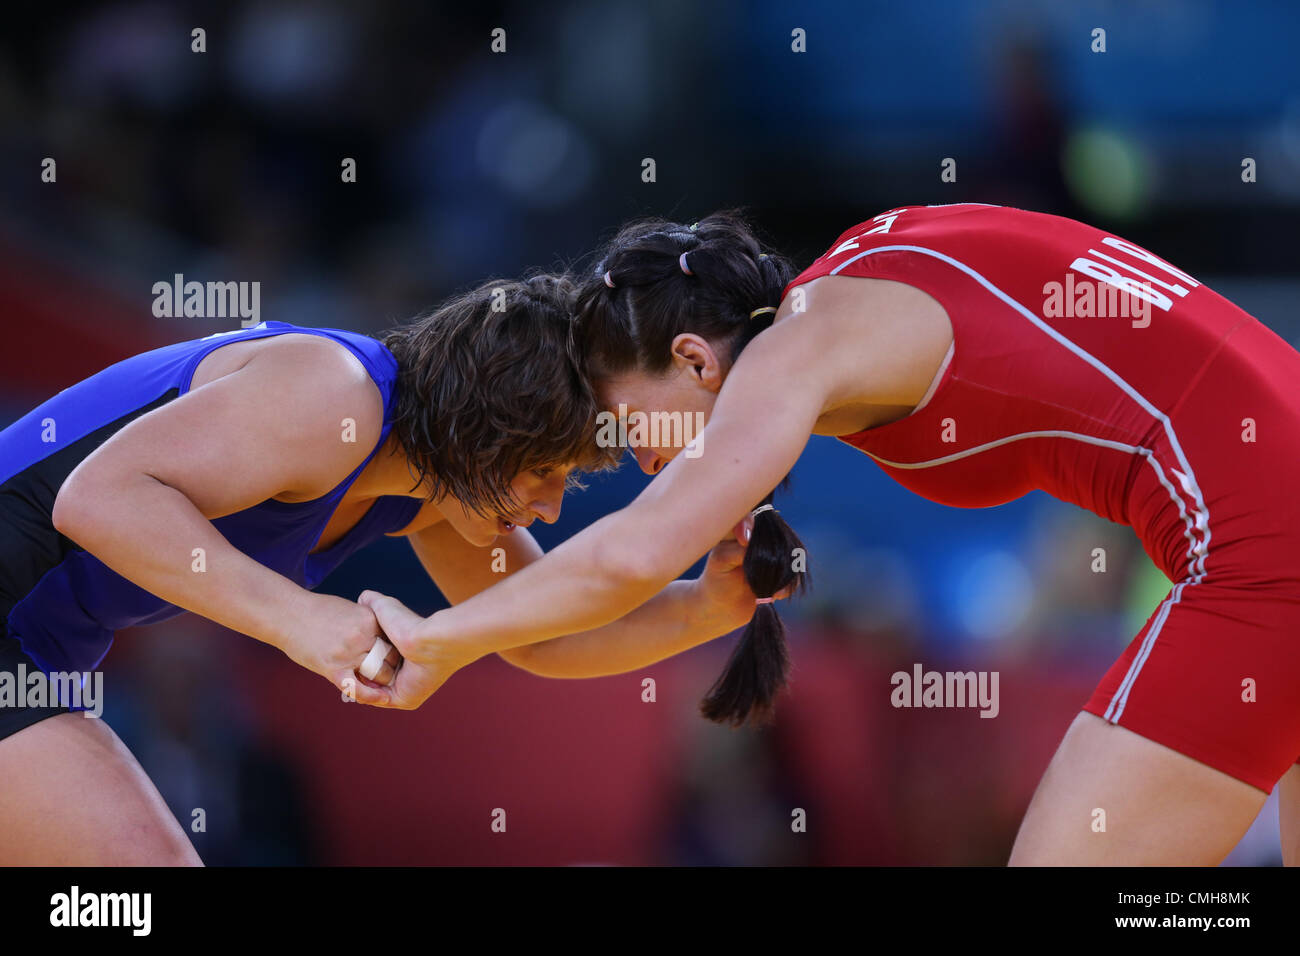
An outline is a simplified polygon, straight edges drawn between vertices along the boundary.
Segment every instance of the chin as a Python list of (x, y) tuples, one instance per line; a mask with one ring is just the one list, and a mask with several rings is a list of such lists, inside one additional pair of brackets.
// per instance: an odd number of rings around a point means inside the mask
[(475, 547), (486, 547), (492, 544), (497, 536), (495, 529), (487, 526), (475, 524), (468, 527), (461, 526), (456, 529), (463, 539)]

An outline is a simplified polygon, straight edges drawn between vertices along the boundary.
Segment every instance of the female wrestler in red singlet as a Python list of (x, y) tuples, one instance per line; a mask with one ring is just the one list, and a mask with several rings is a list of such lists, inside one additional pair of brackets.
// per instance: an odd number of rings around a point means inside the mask
[[(392, 694), (399, 707), (424, 699), (455, 669), (483, 654), (603, 625), (643, 602), (698, 558), (783, 478), (811, 435), (835, 436), (861, 450), (904, 486), (934, 501), (962, 507), (992, 507), (1037, 488), (1131, 527), (1174, 585), (1074, 721), (1037, 790), (1010, 857), (1014, 864), (1212, 864), (1228, 854), (1281, 778), (1283, 857), (1300, 863), (1300, 432), (1300, 354), (1265, 326), (1173, 265), (1128, 241), (1072, 220), (1007, 208), (964, 204), (897, 208), (851, 228), (792, 283), (779, 257), (764, 254), (743, 224), (726, 215), (688, 227), (659, 222), (631, 225), (614, 240), (580, 302), (586, 342), (606, 407), (705, 413), (710, 420), (694, 450), (647, 446), (636, 453), (644, 471), (661, 474), (637, 499), (490, 591), (422, 622), (382, 597), (369, 600), (407, 660), (423, 661)], [(755, 639), (733, 657), (732, 717), (768, 703), (781, 675), (780, 647)], [(781, 523), (772, 511), (758, 512), (752, 535)], [(789, 574), (768, 578), (767, 595), (790, 584)], [(1107, 813), (1104, 833), (1093, 828), (1097, 808)]]

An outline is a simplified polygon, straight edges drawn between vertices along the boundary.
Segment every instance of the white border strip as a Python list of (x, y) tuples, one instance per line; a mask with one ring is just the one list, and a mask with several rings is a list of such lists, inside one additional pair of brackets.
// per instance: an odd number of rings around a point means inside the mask
[(930, 401), (937, 390), (954, 356), (955, 339), (950, 344), (943, 360), (922, 399), (914, 408), (908, 417), (922, 410)]
[(905, 463), (891, 461), (865, 452), (879, 463), (898, 469), (920, 469), (933, 467), (945, 464), (997, 447), (1028, 438), (1068, 438), (1127, 452), (1131, 454), (1143, 453), (1150, 454), (1150, 450), (1136, 446), (1063, 430), (1044, 430), (1015, 434), (939, 458), (920, 462)]

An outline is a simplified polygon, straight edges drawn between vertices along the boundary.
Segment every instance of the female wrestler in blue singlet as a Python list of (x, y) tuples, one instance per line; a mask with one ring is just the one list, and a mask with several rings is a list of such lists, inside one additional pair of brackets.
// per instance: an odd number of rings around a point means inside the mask
[[(554, 522), (571, 472), (605, 466), (617, 449), (601, 450), (594, 439), (596, 402), (580, 374), (568, 317), (573, 292), (566, 280), (542, 276), (523, 282), (490, 282), (378, 341), (354, 333), (273, 323), (181, 343), (130, 358), (61, 392), (0, 432), (0, 796), (0, 864), (198, 864), (194, 848), (137, 762), (108, 726), (71, 689), (103, 660), (118, 628), (155, 623), (189, 610), (276, 647), (363, 702), (382, 702), (398, 659), (395, 651), (372, 683), (354, 673), (380, 633), (370, 609), (311, 590), (349, 554), (382, 535), (406, 535), (434, 582), (456, 603), (502, 578), (492, 550), (504, 547), (510, 573), (542, 554), (525, 527), (535, 519)], [(501, 655), (518, 666), (544, 675), (570, 666), (576, 652), (590, 674), (620, 669), (594, 649), (625, 642), (700, 642), (731, 630), (748, 617), (754, 600), (737, 572), (739, 548), (720, 548), (700, 581), (674, 583), (654, 605), (609, 627), (602, 640), (567, 639)], [(49, 691), (43, 698), (27, 693), (36, 673)]]

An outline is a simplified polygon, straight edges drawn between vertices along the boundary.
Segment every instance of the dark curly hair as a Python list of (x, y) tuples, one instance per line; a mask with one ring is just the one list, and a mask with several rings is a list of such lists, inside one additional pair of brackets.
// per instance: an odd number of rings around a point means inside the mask
[(584, 375), (571, 313), (576, 289), (567, 277), (541, 274), (523, 280), (491, 280), (442, 304), (436, 309), (380, 336), (396, 359), (399, 368), (392, 427), (411, 466), (415, 486), (429, 478), (432, 499), (448, 493), (478, 515), (510, 514), (518, 510), (509, 485), (521, 473), (571, 464), (586, 472), (614, 468), (620, 448), (599, 448), (596, 439), (597, 400)]

